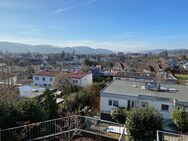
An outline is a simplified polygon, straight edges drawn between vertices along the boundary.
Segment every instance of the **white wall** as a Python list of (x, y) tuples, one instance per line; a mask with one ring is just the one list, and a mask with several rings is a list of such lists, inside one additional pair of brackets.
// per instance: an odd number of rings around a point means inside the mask
[[(150, 105), (149, 106), (153, 107), (160, 112), (163, 118), (166, 119), (170, 119), (171, 117), (171, 113), (174, 108), (173, 103), (172, 101), (166, 101), (168, 100), (163, 101), (157, 100), (147, 100), (141, 99), (137, 100), (122, 98), (118, 98), (118, 94), (117, 96), (113, 98), (109, 97), (100, 96), (100, 112), (109, 112), (113, 109), (117, 107), (111, 106), (109, 106), (109, 100), (115, 100), (119, 101), (119, 107), (127, 107), (128, 103), (128, 101), (129, 99), (132, 103), (132, 101), (136, 101), (136, 107), (142, 107), (141, 104), (141, 102), (146, 102)], [(169, 111), (165, 111), (161, 110), (161, 106), (162, 104), (169, 105)], [(136, 96), (135, 98), (137, 98)]]
[(11, 84), (15, 85), (16, 83), (17, 85), (17, 76), (12, 77), (10, 78), (11, 80)]
[[(149, 106), (153, 107), (157, 110), (162, 114), (163, 118), (168, 119), (172, 118), (171, 117), (171, 113), (174, 108), (173, 103), (174, 102), (168, 101), (158, 101), (144, 100), (139, 100), (139, 105), (141, 108), (141, 102), (145, 102), (149, 103)], [(161, 108), (162, 104), (169, 105), (169, 111), (165, 111), (161, 110)]]
[[(74, 85), (81, 86), (81, 79), (77, 79), (73, 78), (71, 80)], [(77, 83), (74, 82), (77, 81)]]
[(92, 73), (88, 74), (82, 78), (81, 77), (80, 86), (82, 86), (83, 87), (91, 85), (93, 80), (92, 79), (92, 74), (90, 74)]
[[(44, 86), (44, 84), (47, 84), (47, 86), (51, 85), (52, 87), (54, 82), (55, 77), (48, 76), (42, 76), (34, 75), (33, 78), (33, 84), (36, 85), (40, 86)], [(87, 75), (80, 79), (70, 78), (73, 83), (73, 80), (75, 80), (78, 82), (73, 84), (83, 87), (88, 86), (92, 84), (92, 74), (87, 74)], [(39, 77), (39, 80), (36, 80), (35, 77)], [(44, 82), (42, 78), (44, 77), (45, 79), (45, 80)], [(50, 79), (51, 78), (54, 80), (50, 81)]]
[[(51, 86), (49, 85), (53, 86), (54, 81), (55, 77), (47, 76), (41, 76), (34, 75), (33, 78), (33, 84), (36, 85), (40, 86), (44, 86), (45, 83), (47, 86)], [(39, 80), (36, 80), (35, 77), (39, 77)], [(45, 80), (44, 82), (43, 77), (45, 78)], [(52, 81), (50, 80), (52, 77)]]
[(105, 97), (100, 97), (100, 111), (103, 112), (101, 111), (109, 112), (115, 108), (117, 108), (113, 106), (109, 106), (109, 100), (115, 100), (119, 101), (119, 107), (127, 107), (128, 102), (127, 101), (126, 99), (111, 98)]

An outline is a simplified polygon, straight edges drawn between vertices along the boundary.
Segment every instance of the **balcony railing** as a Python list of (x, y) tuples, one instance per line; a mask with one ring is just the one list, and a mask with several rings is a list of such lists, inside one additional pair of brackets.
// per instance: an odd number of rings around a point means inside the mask
[(179, 134), (170, 132), (163, 131), (159, 131), (158, 129), (157, 134), (157, 140), (155, 141), (188, 141), (188, 135)]
[(0, 141), (15, 141), (36, 140), (42, 140), (46, 139), (51, 140), (59, 140), (62, 138), (65, 140), (69, 140), (75, 136), (82, 132), (92, 134), (98, 135), (110, 138), (116, 139), (121, 141), (124, 139), (124, 135), (125, 129), (124, 125), (95, 118), (77, 115), (72, 115), (74, 116), (70, 116), (51, 120), (40, 122), (22, 126), (5, 129), (0, 131)]

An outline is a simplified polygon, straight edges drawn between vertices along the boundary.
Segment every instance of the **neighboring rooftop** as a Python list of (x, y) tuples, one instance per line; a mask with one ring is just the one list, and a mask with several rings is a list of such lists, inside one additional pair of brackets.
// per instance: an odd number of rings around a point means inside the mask
[(88, 74), (89, 73), (81, 72), (71, 72), (67, 73), (62, 74), (67, 77), (72, 78), (78, 79), (82, 78)]
[(120, 72), (116, 74), (115, 73), (114, 77), (120, 77), (131, 78), (146, 79), (152, 79), (152, 80), (156, 79), (156, 75), (153, 73), (145, 73), (131, 72)]
[(73, 78), (78, 79), (82, 78), (88, 74), (89, 73), (81, 72), (64, 72), (60, 71), (48, 70), (43, 70), (45, 71), (41, 71), (35, 74), (35, 75), (42, 76), (50, 76), (55, 77), (59, 75), (62, 75), (69, 78)]
[(188, 102), (188, 87), (183, 85), (161, 84), (161, 86), (160, 84), (162, 90), (167, 89), (171, 91), (153, 91), (145, 89), (142, 88), (145, 86), (145, 83), (132, 81), (118, 80), (114, 80), (105, 88), (101, 91), (101, 93), (116, 94), (132, 96), (152, 96), (161, 98), (176, 99), (179, 101), (184, 102)]
[(43, 70), (45, 71), (41, 71), (37, 73), (35, 73), (35, 75), (42, 76), (50, 76), (55, 77), (61, 74), (63, 72), (59, 71), (55, 71), (47, 70)]
[(11, 73), (0, 71), (0, 79), (3, 80), (8, 78), (9, 77), (13, 77), (17, 75), (13, 73)]

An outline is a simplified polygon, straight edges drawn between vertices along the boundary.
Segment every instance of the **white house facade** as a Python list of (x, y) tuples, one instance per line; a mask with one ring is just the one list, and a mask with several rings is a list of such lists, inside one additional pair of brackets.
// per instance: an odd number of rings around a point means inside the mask
[(88, 86), (92, 84), (92, 75), (91, 73), (77, 72), (70, 72), (54, 71), (53, 71), (46, 70), (42, 71), (33, 75), (33, 85), (40, 86), (48, 87), (52, 87), (54, 83), (55, 78), (61, 75), (67, 78), (74, 84), (78, 86), (79, 86), (83, 87)]
[(48, 87), (52, 87), (54, 83), (55, 78), (59, 75), (60, 75), (61, 72), (59, 71), (42, 71), (40, 72), (39, 72), (33, 75), (33, 85), (40, 86)]
[(156, 84), (152, 82), (144, 83), (132, 81), (115, 80), (100, 92), (100, 110), (101, 114), (104, 113), (110, 113), (113, 109), (118, 107), (133, 108), (139, 108), (148, 106), (153, 107), (159, 111), (165, 120), (166, 119), (170, 119), (172, 110), (176, 107), (183, 107), (187, 109), (188, 109), (188, 96), (187, 94), (188, 88), (187, 86), (175, 85), (165, 84), (161, 86), (160, 85), (156, 85), (156, 89), (148, 89), (146, 85), (151, 84), (151, 85), (155, 85)]
[(78, 86), (84, 87), (87, 86), (91, 85), (93, 80), (92, 75), (91, 73), (79, 72), (72, 72), (68, 73), (65, 73), (64, 75), (69, 78), (70, 78), (70, 79), (73, 83), (74, 84)]

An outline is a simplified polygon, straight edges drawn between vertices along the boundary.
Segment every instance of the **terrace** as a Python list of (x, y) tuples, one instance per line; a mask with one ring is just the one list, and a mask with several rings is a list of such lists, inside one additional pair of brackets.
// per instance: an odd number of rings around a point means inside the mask
[(125, 129), (124, 125), (112, 122), (101, 120), (97, 118), (93, 118), (84, 116), (76, 115), (72, 115), (74, 116), (71, 116), (55, 119), (27, 125), (20, 126), (2, 130), (0, 130), (0, 141), (15, 140), (15, 141), (20, 140), (62, 140), (60, 139), (67, 140), (71, 140), (75, 137), (82, 133), (87, 134), (98, 136), (105, 138), (109, 138), (111, 140), (116, 140), (123, 141), (125, 137)]

